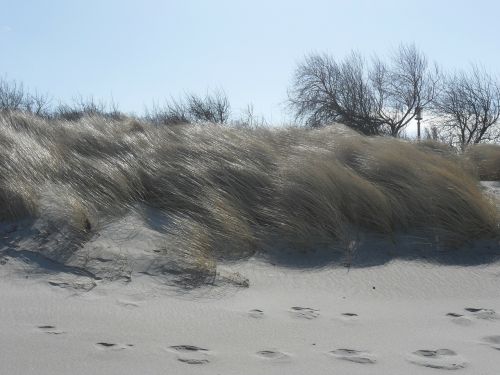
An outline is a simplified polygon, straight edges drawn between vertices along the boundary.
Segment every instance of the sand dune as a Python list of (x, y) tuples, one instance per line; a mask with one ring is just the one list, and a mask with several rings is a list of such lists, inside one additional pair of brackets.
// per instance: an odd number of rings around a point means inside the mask
[(377, 138), (365, 138), (346, 130), (261, 129), (241, 130), (218, 127), (157, 128), (136, 121), (106, 122), (99, 118), (87, 118), (78, 123), (50, 122), (16, 114), (0, 118), (0, 330), (0, 374), (334, 374), (415, 374), (450, 371), (471, 374), (497, 374), (500, 349), (500, 294), (499, 182), (479, 182), (467, 159), (434, 149), (432, 145)]

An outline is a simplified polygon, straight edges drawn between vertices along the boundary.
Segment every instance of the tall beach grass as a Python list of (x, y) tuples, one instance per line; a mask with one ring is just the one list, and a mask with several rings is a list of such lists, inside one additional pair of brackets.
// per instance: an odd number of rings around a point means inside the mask
[(467, 149), (466, 156), (477, 169), (477, 173), (482, 180), (500, 181), (500, 145), (494, 144), (475, 144)]
[[(389, 239), (400, 233), (416, 234), (428, 241), (440, 242), (440, 246), (458, 247), (476, 239), (498, 238), (499, 232), (499, 214), (494, 202), (482, 193), (479, 183), (466, 160), (439, 146), (428, 144), (417, 144), (393, 138), (365, 137), (339, 125), (315, 130), (293, 127), (240, 129), (209, 124), (161, 127), (134, 119), (115, 119), (87, 116), (76, 122), (46, 120), (20, 113), (0, 114), (0, 221), (28, 218), (48, 218), (56, 231), (59, 226), (69, 226), (76, 236), (87, 238), (109, 222), (143, 206), (151, 207), (169, 217), (168, 231), (174, 234), (176, 249), (200, 262), (211, 262), (215, 259), (236, 259), (250, 255), (278, 241), (292, 248), (308, 249), (318, 246), (350, 243), (353, 233), (365, 232)], [(486, 148), (477, 147), (468, 156), (473, 159)]]

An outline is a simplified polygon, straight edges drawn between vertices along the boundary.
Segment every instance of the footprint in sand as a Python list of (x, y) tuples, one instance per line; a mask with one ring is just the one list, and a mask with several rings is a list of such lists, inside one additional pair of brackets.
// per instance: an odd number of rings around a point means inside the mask
[(346, 322), (353, 322), (358, 320), (358, 314), (354, 313), (342, 313), (341, 316), (341, 320), (345, 321)]
[(460, 369), (466, 367), (467, 363), (464, 358), (460, 356), (455, 352), (449, 349), (438, 349), (436, 350), (418, 350), (409, 355), (407, 359), (411, 363), (425, 367), (448, 370), (455, 370)]
[(51, 325), (43, 325), (36, 327), (41, 331), (45, 333), (55, 335), (64, 334), (65, 332), (61, 330), (58, 330), (55, 326)]
[(464, 316), (464, 315), (456, 313), (448, 313), (445, 315), (451, 317), (451, 321), (456, 324), (464, 326), (468, 326), (474, 323), (472, 321), (470, 318)]
[(106, 350), (110, 350), (117, 351), (126, 349), (135, 346), (132, 344), (120, 344), (105, 342), (99, 342), (95, 344), (99, 349)]
[(338, 359), (357, 363), (362, 364), (372, 364), (376, 363), (376, 359), (374, 355), (368, 352), (351, 349), (337, 349), (328, 353)]
[(78, 278), (74, 278), (60, 279), (52, 279), (48, 281), (48, 284), (55, 287), (59, 287), (65, 289), (72, 289), (84, 291), (90, 291), (98, 285), (91, 278), (87, 277), (82, 277)]
[(253, 309), (248, 312), (248, 315), (253, 318), (260, 319), (264, 317), (264, 312), (262, 310), (258, 309)]
[(311, 308), (305, 307), (300, 307), (296, 306), (290, 308), (290, 313), (291, 313), (293, 317), (298, 318), (307, 319), (309, 320), (317, 318), (320, 314), (319, 315), (319, 310)]
[(494, 349), (499, 350), (500, 350), (500, 335), (491, 335), (493, 336), (489, 336), (483, 337), (483, 341), (482, 343), (489, 346)]
[(277, 350), (269, 349), (270, 350), (265, 350), (259, 351), (255, 354), (259, 357), (268, 360), (280, 362), (282, 361), (286, 361), (290, 360), (290, 355), (287, 354), (283, 352)]
[(210, 363), (210, 350), (199, 347), (190, 345), (175, 345), (177, 346), (172, 346), (168, 349), (177, 355), (177, 360), (186, 364), (199, 365), (206, 364)]
[(467, 307), (469, 308), (465, 308), (465, 310), (472, 314), (475, 317), (479, 319), (491, 320), (495, 320), (500, 319), (500, 316), (493, 309), (479, 308), (475, 308)]
[(350, 317), (358, 317), (358, 314), (354, 313), (342, 313), (343, 316)]
[(117, 300), (116, 303), (121, 306), (128, 309), (134, 309), (139, 307), (139, 304), (135, 302), (126, 300)]

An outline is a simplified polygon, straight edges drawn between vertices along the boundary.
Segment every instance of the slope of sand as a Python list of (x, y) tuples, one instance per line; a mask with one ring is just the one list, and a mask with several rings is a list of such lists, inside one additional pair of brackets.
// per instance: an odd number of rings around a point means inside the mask
[[(133, 273), (131, 279), (119, 277), (114, 281), (93, 279), (68, 267), (63, 268), (22, 248), (2, 254), (0, 260), (0, 374), (342, 374), (431, 374), (453, 370), (465, 374), (498, 374), (500, 370), (500, 262), (496, 260), (500, 252), (500, 245), (496, 243), (467, 254), (444, 253), (439, 260), (406, 260), (388, 257), (362, 267), (316, 266), (304, 263), (312, 254), (301, 255), (285, 254), (289, 258), (288, 267), (275, 265), (272, 259), (253, 258), (243, 262), (222, 265), (214, 285), (187, 290), (168, 285), (160, 278), (144, 272)], [(147, 245), (140, 237), (119, 245), (119, 252), (129, 253)], [(116, 242), (110, 229), (93, 242), (94, 248), (104, 248)], [(491, 192), (499, 188), (498, 183), (487, 184)], [(138, 270), (145, 267), (137, 257), (135, 263)], [(249, 279), (249, 287), (239, 280)]]

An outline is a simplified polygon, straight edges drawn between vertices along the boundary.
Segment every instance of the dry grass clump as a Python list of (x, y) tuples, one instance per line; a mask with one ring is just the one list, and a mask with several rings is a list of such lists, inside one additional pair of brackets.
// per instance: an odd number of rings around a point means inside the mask
[(466, 156), (477, 169), (477, 173), (482, 180), (495, 181), (500, 180), (500, 145), (490, 144), (477, 144), (468, 148), (466, 152)]
[(461, 164), (450, 158), (444, 158), (437, 154), (423, 151), (406, 142), (390, 139), (378, 139), (372, 146), (370, 156), (360, 168), (359, 173), (381, 188), (391, 207), (392, 229), (407, 231), (413, 228), (431, 228), (434, 233), (441, 234), (451, 243), (460, 243), (468, 239), (479, 238), (495, 232), (497, 225), (497, 214), (491, 203), (479, 191), (477, 181)]
[(275, 128), (238, 129), (207, 124), (159, 127), (138, 120), (85, 117), (77, 122), (43, 120), (23, 114), (0, 114), (0, 220), (7, 220), (29, 216), (45, 218), (57, 225), (70, 226), (75, 233), (97, 232), (102, 225), (142, 205), (152, 207), (172, 220), (162, 229), (172, 234), (175, 249), (195, 269), (219, 259), (232, 259), (247, 256), (277, 241), (301, 248), (349, 242), (353, 232), (367, 232), (389, 238), (398, 233), (416, 233), (429, 240), (455, 246), (473, 240), (498, 236), (498, 213), (493, 202), (482, 194), (477, 181), (453, 154), (434, 145), (415, 144), (391, 138), (368, 138), (340, 126), (314, 130), (295, 128)]

